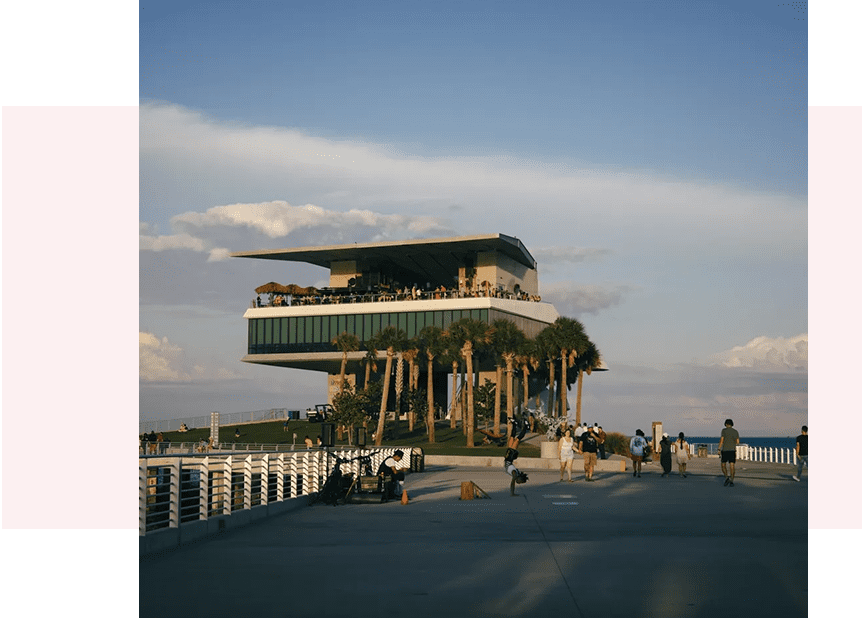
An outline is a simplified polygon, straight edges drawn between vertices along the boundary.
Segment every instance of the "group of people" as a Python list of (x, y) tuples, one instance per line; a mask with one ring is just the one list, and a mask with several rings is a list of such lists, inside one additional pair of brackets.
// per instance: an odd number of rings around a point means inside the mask
[(567, 471), (568, 481), (572, 483), (572, 463), (576, 453), (582, 455), (584, 462), (585, 481), (592, 482), (598, 458), (606, 459), (604, 444), (607, 436), (601, 426), (595, 423), (592, 427), (585, 423), (572, 430), (565, 425), (562, 429), (562, 435), (558, 443), (558, 454), (560, 462), (560, 482), (564, 480), (564, 472)]
[(145, 454), (151, 454), (164, 453), (167, 447), (168, 441), (167, 442), (160, 431), (157, 435), (152, 429), (149, 434), (145, 432), (139, 438), (140, 449)]
[[(684, 432), (680, 432), (677, 439), (674, 443), (670, 442), (668, 433), (663, 433), (659, 444), (660, 462), (663, 469), (662, 477), (669, 475), (672, 470), (672, 461), (674, 456), (678, 466), (678, 473), (681, 478), (686, 478), (686, 466), (691, 456), (691, 445), (686, 441)], [(641, 478), (642, 464), (651, 453), (651, 443), (646, 438), (644, 433), (641, 429), (637, 429), (636, 434), (630, 441), (630, 457), (633, 463), (633, 476)]]

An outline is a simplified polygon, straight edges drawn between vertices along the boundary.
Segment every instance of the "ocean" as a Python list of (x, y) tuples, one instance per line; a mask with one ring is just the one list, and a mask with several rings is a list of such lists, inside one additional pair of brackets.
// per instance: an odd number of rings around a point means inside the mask
[[(794, 449), (796, 444), (796, 436), (788, 437), (750, 437), (741, 435), (739, 444), (757, 448), (781, 448)], [(719, 444), (719, 437), (695, 437), (685, 436), (686, 440), (692, 444)], [(676, 436), (670, 436), (669, 440), (676, 439)]]

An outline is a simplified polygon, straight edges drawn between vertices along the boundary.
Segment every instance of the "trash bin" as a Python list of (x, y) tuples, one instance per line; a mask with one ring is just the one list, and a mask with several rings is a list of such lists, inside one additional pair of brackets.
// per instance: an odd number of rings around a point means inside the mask
[(697, 457), (702, 458), (706, 458), (707, 456), (707, 452), (708, 448), (707, 444), (698, 444), (697, 447)]

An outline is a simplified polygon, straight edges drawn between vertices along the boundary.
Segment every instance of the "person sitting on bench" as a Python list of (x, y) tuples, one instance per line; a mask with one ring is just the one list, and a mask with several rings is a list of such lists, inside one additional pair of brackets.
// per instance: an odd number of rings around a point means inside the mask
[[(384, 490), (389, 497), (397, 497), (402, 493), (404, 477), (404, 472), (397, 468), (398, 461), (399, 463), (404, 455), (403, 451), (397, 449), (392, 455), (379, 464), (378, 475), (384, 479)], [(390, 480), (387, 480), (388, 476)]]

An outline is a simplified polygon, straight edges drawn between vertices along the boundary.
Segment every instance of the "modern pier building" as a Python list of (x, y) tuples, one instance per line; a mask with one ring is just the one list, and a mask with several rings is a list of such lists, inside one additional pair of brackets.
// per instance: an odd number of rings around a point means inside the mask
[[(488, 235), (256, 251), (232, 253), (232, 257), (303, 262), (327, 268), (330, 272), (329, 287), (320, 289), (268, 284), (244, 315), (248, 322), (248, 347), (244, 362), (327, 372), (330, 402), (337, 389), (343, 353), (332, 344), (333, 338), (344, 331), (357, 335), (361, 349), (348, 355), (347, 381), (362, 388), (365, 374), (360, 365), (367, 352), (366, 344), (380, 330), (391, 325), (403, 330), (409, 338), (417, 335), (424, 326), (435, 325), (445, 330), (452, 322), (468, 317), (490, 323), (501, 318), (513, 321), (530, 338), (559, 317), (553, 305), (541, 301), (538, 292), (537, 263), (519, 239), (495, 233)], [(448, 367), (434, 365), (441, 378), (435, 380), (435, 400), (446, 401)], [(481, 366), (480, 383), (487, 377), (494, 381), (492, 367)]]

